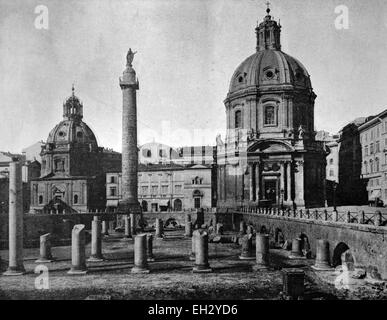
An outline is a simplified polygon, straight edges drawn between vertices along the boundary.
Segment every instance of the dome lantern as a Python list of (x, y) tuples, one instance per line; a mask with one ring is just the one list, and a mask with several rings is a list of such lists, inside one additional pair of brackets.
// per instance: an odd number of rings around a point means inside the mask
[(78, 97), (76, 97), (74, 93), (75, 89), (73, 84), (72, 89), (72, 94), (66, 101), (63, 105), (63, 116), (65, 120), (76, 120), (81, 121), (83, 117), (83, 105), (80, 101)]
[(256, 28), (257, 41), (257, 45), (256, 49), (258, 53), (259, 52), (268, 49), (281, 50), (280, 36), (281, 30), (281, 26), (274, 20), (272, 20), (272, 16), (270, 14), (269, 2), (267, 2), (267, 7), (268, 5), (267, 11), (266, 9), (267, 14), (263, 21)]

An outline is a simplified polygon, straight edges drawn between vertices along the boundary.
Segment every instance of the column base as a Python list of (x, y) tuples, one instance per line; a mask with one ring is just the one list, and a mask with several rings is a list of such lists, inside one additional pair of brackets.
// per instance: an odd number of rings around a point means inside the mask
[(90, 256), (87, 260), (89, 262), (101, 262), (105, 260), (103, 256), (99, 257), (94, 256)]
[(121, 238), (120, 241), (133, 241), (134, 240), (133, 237), (123, 237), (125, 238)]
[(72, 275), (83, 275), (87, 274), (88, 270), (82, 270), (70, 269), (67, 273), (67, 274)]
[(248, 257), (250, 256), (244, 256), (240, 255), (239, 258), (241, 260), (254, 260), (257, 258), (253, 256)]
[(24, 266), (20, 267), (10, 267), (2, 274), (5, 276), (18, 276), (26, 274), (26, 272), (24, 268)]
[(255, 271), (267, 270), (271, 268), (267, 265), (259, 264), (255, 264), (257, 265), (252, 266), (252, 270)]
[(209, 273), (213, 272), (212, 268), (208, 267), (207, 268), (199, 267), (194, 267), (193, 269), (193, 273)]
[(317, 263), (311, 267), (313, 270), (318, 271), (332, 271), (335, 269), (331, 267), (330, 268), (329, 264), (323, 264)]
[(304, 256), (300, 255), (296, 253), (291, 253), (288, 258), (291, 259), (301, 259), (305, 260), (307, 258)]
[(35, 263), (50, 263), (55, 261), (57, 259), (54, 257), (52, 257), (47, 259), (43, 258), (40, 258), (35, 261)]
[(148, 269), (143, 268), (139, 267), (134, 267), (131, 269), (131, 273), (138, 274), (146, 274), (150, 273), (150, 270)]

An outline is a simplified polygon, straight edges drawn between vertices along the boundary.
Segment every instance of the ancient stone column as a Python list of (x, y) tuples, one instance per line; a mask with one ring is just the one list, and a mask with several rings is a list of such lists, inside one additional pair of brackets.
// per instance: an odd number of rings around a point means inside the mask
[(145, 234), (140, 234), (135, 236), (134, 245), (134, 266), (131, 270), (132, 273), (148, 273), (151, 271), (148, 269), (147, 258), (147, 235)]
[(156, 218), (155, 223), (156, 226), (155, 227), (156, 230), (155, 233), (156, 238), (163, 238), (163, 222), (160, 218)]
[(8, 268), (4, 275), (21, 275), (25, 273), (25, 269), (23, 263), (23, 197), (22, 174), (21, 162), (17, 158), (13, 158), (10, 164), (9, 185), (9, 263)]
[[(118, 211), (127, 214), (141, 214), (141, 209), (138, 200), (138, 168), (137, 115), (137, 109), (136, 92), (139, 88), (139, 83), (136, 77), (136, 73), (132, 66), (132, 62), (135, 54), (130, 48), (127, 57), (127, 64), (122, 76), (119, 80), (119, 82), (122, 92), (123, 103), (122, 114), (122, 182), (121, 186), (122, 192), (122, 200), (119, 202)], [(135, 225), (132, 220), (132, 226), (136, 226)]]
[(269, 266), (269, 235), (265, 234), (257, 234), (256, 237), (256, 264), (257, 265), (253, 266), (253, 270), (258, 271), (258, 270), (267, 269)]
[(240, 235), (242, 235), (246, 234), (246, 223), (242, 220), (240, 223)]
[(208, 260), (208, 234), (206, 231), (202, 230), (197, 230), (197, 232), (195, 235), (195, 265), (193, 269), (194, 274), (195, 273), (205, 273), (212, 272), (212, 269), (210, 267)]
[(131, 220), (128, 215), (124, 215), (124, 238), (127, 239), (132, 239), (132, 229)]
[(73, 226), (72, 235), (72, 245), (71, 252), (72, 262), (72, 266), (68, 274), (86, 274), (87, 272), (85, 253), (85, 225), (81, 224)]
[(244, 260), (254, 260), (255, 258), (253, 255), (253, 243), (252, 234), (245, 234), (241, 239), (242, 251), (240, 257), (239, 255), (239, 259)]
[(130, 231), (132, 236), (136, 234), (136, 218), (134, 214), (132, 212), (130, 215)]
[(102, 241), (101, 226), (101, 222), (98, 216), (94, 216), (92, 223), (92, 229), (91, 250), (91, 255), (88, 260), (88, 261), (93, 262), (99, 262), (104, 260), (102, 253)]
[(153, 235), (151, 234), (147, 234), (147, 239), (146, 237), (147, 245), (147, 261), (150, 262), (155, 261), (155, 259), (153, 253)]
[(108, 232), (109, 226), (109, 222), (107, 220), (103, 220), (102, 223), (102, 235), (104, 236), (108, 236), (109, 234), (109, 230)]
[(41, 236), (40, 237), (40, 257), (34, 262), (39, 263), (48, 263), (53, 261), (54, 259), (51, 253), (51, 235), (52, 234), (48, 233)]
[(302, 254), (302, 250), (301, 246), (302, 240), (298, 238), (292, 240), (292, 246), (291, 253), (289, 257), (291, 259), (297, 259), (304, 258)]
[(187, 222), (186, 220), (185, 229), (185, 237), (192, 237), (193, 228), (192, 223), (193, 222), (189, 221)]
[(195, 261), (195, 254), (196, 248), (195, 250), (196, 242), (196, 238), (199, 231), (197, 230), (196, 229), (193, 233), (193, 235), (191, 239), (192, 239), (192, 243), (191, 252), (189, 258), (190, 260)]
[(329, 242), (326, 240), (322, 239), (318, 239), (317, 241), (316, 256), (315, 264), (312, 268), (319, 271), (331, 270), (332, 268), (330, 267), (329, 260)]

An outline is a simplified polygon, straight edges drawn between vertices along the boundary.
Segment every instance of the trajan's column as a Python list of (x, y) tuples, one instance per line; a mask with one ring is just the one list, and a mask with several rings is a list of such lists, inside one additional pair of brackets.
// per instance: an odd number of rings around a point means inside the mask
[(139, 88), (139, 83), (135, 71), (132, 67), (132, 63), (135, 53), (130, 48), (127, 54), (127, 64), (122, 77), (119, 79), (123, 97), (122, 128), (122, 200), (120, 201), (118, 211), (122, 213), (131, 214), (138, 214), (142, 212), (138, 201), (138, 158), (137, 135), (137, 119), (136, 92)]

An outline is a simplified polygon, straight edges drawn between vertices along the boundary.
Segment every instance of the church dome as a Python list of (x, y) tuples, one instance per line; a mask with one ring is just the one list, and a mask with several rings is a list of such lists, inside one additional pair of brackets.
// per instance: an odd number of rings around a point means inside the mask
[(296, 59), (281, 51), (280, 35), (281, 31), (281, 26), (270, 16), (270, 9), (268, 9), (267, 14), (263, 21), (256, 27), (257, 41), (256, 52), (241, 63), (232, 76), (229, 88), (229, 95), (239, 91), (248, 89), (257, 90), (271, 89), (276, 86), (288, 89), (296, 89), (312, 91), (312, 87), (309, 74), (305, 67)]
[(74, 143), (92, 145), (93, 149), (97, 148), (98, 146), (96, 138), (94, 134), (87, 124), (82, 121), (67, 120), (63, 120), (50, 132), (46, 143), (61, 144), (65, 144)]
[(86, 123), (82, 121), (83, 115), (83, 105), (79, 99), (74, 93), (74, 88), (72, 88), (72, 95), (68, 98), (63, 105), (63, 114), (64, 120), (54, 127), (49, 134), (47, 141), (47, 144), (59, 145), (68, 144), (80, 144), (87, 145), (90, 150), (96, 150), (98, 147), (97, 139), (92, 131)]
[(230, 84), (229, 93), (231, 93), (251, 87), (259, 87), (267, 85), (290, 85), (296, 88), (313, 90), (312, 88), (309, 74), (304, 66), (299, 61), (279, 50), (265, 49), (266, 50), (259, 51), (249, 57), (238, 66), (232, 77)]

